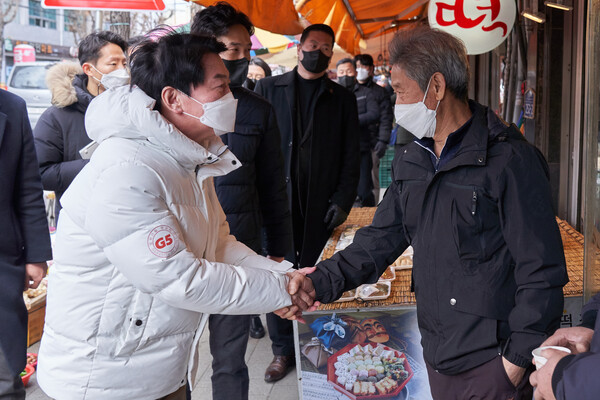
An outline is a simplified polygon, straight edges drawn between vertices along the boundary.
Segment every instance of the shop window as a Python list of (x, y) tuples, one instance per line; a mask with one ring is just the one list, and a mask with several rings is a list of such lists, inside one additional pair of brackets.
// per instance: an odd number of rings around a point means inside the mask
[(45, 28), (56, 29), (56, 9), (44, 9), (41, 5), (41, 1), (37, 0), (29, 0), (29, 25), (38, 26)]

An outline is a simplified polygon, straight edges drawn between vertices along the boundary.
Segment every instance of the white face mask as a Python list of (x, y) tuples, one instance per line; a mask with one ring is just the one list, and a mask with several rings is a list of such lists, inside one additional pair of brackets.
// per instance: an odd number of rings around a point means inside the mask
[(440, 102), (439, 100), (435, 110), (428, 109), (424, 102), (427, 95), (431, 79), (430, 78), (423, 100), (417, 103), (407, 104), (396, 104), (394, 110), (395, 118), (398, 125), (407, 130), (419, 139), (426, 137), (430, 138), (434, 136), (436, 128), (436, 112)]
[(368, 79), (369, 75), (369, 73), (367, 69), (362, 68), (358, 68), (357, 71), (357, 80), (360, 81), (364, 81)]
[(234, 98), (232, 93), (230, 92), (217, 100), (207, 103), (203, 103), (186, 94), (190, 99), (203, 106), (204, 114), (200, 117), (184, 112), (182, 113), (198, 120), (203, 124), (212, 128), (217, 136), (234, 131), (237, 106), (238, 100)]
[(99, 71), (97, 68), (90, 64), (90, 66), (103, 76), (99, 80), (92, 76), (95, 80), (102, 84), (102, 86), (106, 89), (114, 88), (130, 84), (130, 76), (127, 69), (123, 68), (117, 69), (109, 73), (105, 74)]

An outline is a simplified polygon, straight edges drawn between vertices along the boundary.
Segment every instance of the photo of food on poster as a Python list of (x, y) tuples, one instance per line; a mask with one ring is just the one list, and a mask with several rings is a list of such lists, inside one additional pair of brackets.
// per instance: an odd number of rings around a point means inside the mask
[(406, 400), (411, 399), (431, 399), (425, 366), (422, 355), (415, 308), (396, 308), (376, 311), (359, 311), (353, 310), (325, 313), (311, 313), (305, 315), (306, 324), (298, 324), (297, 329), (300, 357), (302, 398), (306, 400), (347, 399), (359, 400), (378, 399)]

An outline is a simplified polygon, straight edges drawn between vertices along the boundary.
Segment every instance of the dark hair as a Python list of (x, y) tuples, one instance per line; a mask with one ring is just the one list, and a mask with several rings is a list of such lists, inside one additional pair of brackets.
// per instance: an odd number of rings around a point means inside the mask
[(389, 44), (390, 60), (390, 65), (396, 65), (403, 69), (407, 76), (418, 83), (422, 91), (425, 91), (432, 75), (437, 72), (441, 73), (444, 77), (448, 91), (454, 95), (458, 100), (466, 101), (468, 97), (469, 65), (467, 54), (463, 43), (453, 35), (439, 30), (422, 26), (412, 29), (399, 31)]
[(232, 26), (240, 24), (246, 29), (251, 36), (254, 34), (254, 26), (248, 17), (243, 13), (237, 10), (227, 2), (219, 2), (216, 4), (208, 7), (196, 13), (193, 19), (190, 31), (193, 34), (198, 34), (219, 37), (227, 34), (229, 30)]
[(149, 39), (147, 37), (143, 35), (138, 35), (140, 36), (135, 36), (131, 37), (127, 40), (128, 48), (135, 47), (140, 44), (144, 42)]
[(108, 31), (101, 31), (99, 32), (94, 32), (83, 38), (79, 44), (78, 51), (78, 58), (81, 65), (87, 62), (95, 63), (100, 56), (100, 52), (103, 47), (110, 43), (114, 44), (120, 47), (123, 51), (125, 53), (128, 47), (126, 41), (118, 34)]
[(353, 59), (349, 58), (343, 58), (338, 61), (336, 65), (336, 68), (343, 64), (348, 63), (352, 64), (356, 70), (356, 63)]
[(323, 24), (313, 24), (304, 29), (301, 36), (300, 43), (303, 44), (306, 39), (310, 33), (310, 32), (317, 31), (323, 32), (331, 36), (332, 40), (332, 45), (335, 44), (335, 34), (333, 30), (329, 25)]
[(354, 59), (355, 63), (359, 62), (364, 66), (374, 66), (374, 62), (373, 57), (369, 54), (359, 54), (354, 57)]
[(138, 47), (132, 56), (131, 67), (131, 84), (136, 85), (156, 101), (155, 109), (160, 110), (162, 89), (168, 85), (189, 95), (191, 86), (195, 86), (205, 83), (205, 70), (203, 60), (206, 54), (218, 54), (226, 49), (224, 44), (212, 37), (188, 34), (181, 34), (175, 33), (166, 35), (155, 42), (149, 41)]
[(271, 68), (269, 66), (265, 61), (258, 57), (253, 57), (255, 58), (252, 58), (249, 64), (252, 65), (256, 65), (263, 69), (265, 73), (265, 77), (271, 76), (272, 74)]

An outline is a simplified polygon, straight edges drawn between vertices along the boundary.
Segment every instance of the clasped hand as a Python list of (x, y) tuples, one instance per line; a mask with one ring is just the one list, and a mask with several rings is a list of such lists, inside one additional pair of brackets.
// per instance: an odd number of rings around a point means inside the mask
[(284, 319), (297, 320), (303, 323), (305, 322), (302, 317), (302, 311), (314, 311), (320, 303), (315, 301), (316, 293), (315, 289), (310, 278), (306, 276), (314, 271), (317, 267), (311, 267), (309, 268), (303, 268), (293, 272), (288, 273), (289, 280), (287, 288), (292, 300), (292, 305), (278, 310), (274, 311), (275, 314)]

